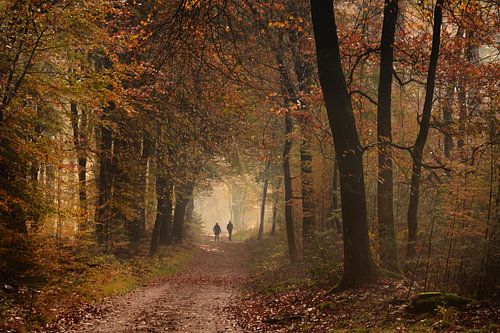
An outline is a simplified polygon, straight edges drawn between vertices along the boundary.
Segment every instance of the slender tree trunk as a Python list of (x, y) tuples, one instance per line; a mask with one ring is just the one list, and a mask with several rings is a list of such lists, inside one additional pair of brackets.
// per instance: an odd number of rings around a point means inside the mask
[(79, 231), (83, 231), (87, 228), (88, 213), (87, 190), (87, 181), (86, 177), (87, 171), (86, 142), (87, 121), (85, 112), (82, 108), (79, 115), (77, 103), (71, 101), (70, 105), (71, 113), (71, 120), (73, 131), (73, 140), (76, 151), (78, 170), (78, 187), (80, 212), (82, 219), (79, 226)]
[[(309, 62), (305, 60), (304, 54), (300, 47), (303, 40), (303, 35), (301, 27), (292, 25), (288, 30), (288, 36), (290, 41), (293, 61), (293, 68), (297, 78), (298, 88), (298, 96), (290, 95), (300, 105), (301, 111), (301, 115), (299, 122), (302, 134), (302, 139), (300, 147), (301, 177), (303, 221), (303, 232), (304, 250), (306, 251), (310, 244), (315, 227), (315, 204), (312, 170), (312, 163), (311, 144), (308, 134), (310, 130), (309, 123), (309, 109), (307, 105), (303, 100), (299, 100), (302, 94), (308, 93), (313, 82), (313, 75), (312, 66)], [(288, 12), (295, 18), (301, 17), (295, 0), (287, 0)]]
[(103, 110), (102, 121), (100, 128), (100, 142), (98, 154), (99, 158), (98, 199), (96, 210), (96, 225), (95, 227), (97, 240), (100, 245), (106, 245), (110, 240), (110, 223), (112, 216), (112, 212), (110, 204), (112, 189), (112, 133), (111, 129), (106, 126), (104, 122), (109, 121), (110, 113), (114, 110), (115, 106), (113, 102), (110, 102), (108, 107)]
[(334, 144), (339, 168), (343, 225), (344, 253), (344, 270), (343, 275), (337, 286), (339, 290), (363, 284), (376, 278), (369, 243), (367, 214), (362, 156), (362, 152), (356, 128), (351, 101), (342, 67), (334, 11), (333, 1), (325, 0), (311, 0), (311, 10), (315, 39), (319, 76), (331, 128), (334, 140)]
[(137, 241), (144, 237), (146, 233), (146, 227), (147, 187), (148, 167), (148, 163), (153, 153), (153, 145), (148, 135), (147, 134), (142, 137), (142, 142), (137, 142), (136, 144), (140, 153), (138, 171), (138, 203), (136, 204), (137, 216), (134, 222), (134, 240)]
[[(292, 142), (290, 138), (293, 131), (293, 121), (288, 111), (284, 114), (285, 132), (285, 142), (283, 152), (284, 193), (285, 207), (285, 224), (287, 236), (287, 240), (290, 260), (293, 262), (297, 260), (297, 250), (295, 230), (293, 216), (293, 195), (290, 166), (290, 154), (292, 147)], [(284, 98), (284, 106), (288, 108), (292, 103), (297, 104), (297, 99), (294, 87), (286, 69), (284, 65), (283, 53), (278, 50), (275, 55), (279, 69), (281, 86)]]
[(287, 236), (287, 240), (290, 260), (293, 262), (297, 259), (297, 249), (295, 235), (293, 216), (293, 197), (291, 176), (290, 167), (290, 153), (292, 146), (292, 142), (289, 137), (293, 127), (290, 115), (287, 112), (284, 117), (285, 125), (285, 133), (286, 137), (283, 152), (283, 163), (284, 183), (285, 193), (284, 197), (285, 205), (285, 224)]
[(191, 195), (188, 200), (187, 207), (186, 205), (185, 223), (189, 223), (193, 222), (194, 210), (195, 208), (194, 203), (194, 199), (193, 195)]
[(444, 133), (444, 155), (448, 158), (450, 157), (453, 146), (453, 138), (449, 131), (448, 127), (452, 124), (452, 108), (454, 96), (454, 85), (450, 84), (446, 89), (446, 95), (443, 107), (443, 111)]
[(167, 181), (163, 181), (161, 185), (165, 188), (161, 190), (163, 194), (162, 209), (162, 213), (161, 211), (162, 216), (160, 228), (159, 243), (163, 245), (171, 243), (172, 219), (172, 210), (173, 206), (172, 199), (172, 187)]
[(411, 183), (410, 195), (407, 219), (408, 229), (407, 258), (413, 258), (416, 254), (416, 246), (418, 227), (418, 220), (417, 216), (420, 192), (421, 171), (422, 165), (423, 154), (429, 131), (430, 124), (435, 83), (436, 72), (438, 61), (440, 46), (440, 38), (442, 19), (442, 9), (444, 0), (437, 0), (434, 11), (434, 20), (432, 46), (426, 84), (426, 92), (422, 117), (418, 134), (412, 151), (413, 159)]
[(276, 231), (277, 219), (277, 211), (279, 200), (279, 189), (281, 185), (281, 177), (277, 177), (277, 180), (273, 187), (273, 197), (272, 218), (272, 225), (271, 234), (274, 235)]
[(157, 158), (159, 175), (158, 173), (156, 180), (156, 185), (157, 207), (155, 222), (153, 229), (150, 245), (150, 253), (153, 254), (157, 251), (160, 241), (160, 234), (163, 227), (168, 225), (168, 216), (171, 215), (172, 208), (171, 203), (168, 192), (168, 181), (164, 175), (160, 174), (161, 166), (161, 158)]
[(260, 221), (258, 233), (258, 240), (261, 240), (263, 236), (264, 231), (265, 215), (265, 209), (266, 205), (268, 188), (269, 178), (269, 173), (271, 165), (271, 160), (269, 157), (266, 162), (264, 173), (264, 182), (262, 196), (262, 200), (260, 214)]
[(314, 193), (312, 171), (312, 162), (311, 145), (309, 140), (306, 127), (302, 125), (302, 139), (300, 148), (301, 170), (302, 199), (303, 211), (303, 229), (304, 251), (307, 251), (311, 242), (315, 227), (315, 217), (314, 212), (315, 208), (314, 199)]
[(398, 0), (385, 0), (384, 13), (380, 49), (381, 54), (380, 59), (380, 70), (378, 90), (377, 119), (378, 163), (377, 199), (378, 217), (378, 241), (380, 260), (383, 267), (394, 272), (399, 272), (394, 225), (393, 186), (393, 165), (391, 148), (388, 144), (392, 142), (391, 97), (392, 97), (393, 47), (395, 39), (396, 24), (398, 19)]

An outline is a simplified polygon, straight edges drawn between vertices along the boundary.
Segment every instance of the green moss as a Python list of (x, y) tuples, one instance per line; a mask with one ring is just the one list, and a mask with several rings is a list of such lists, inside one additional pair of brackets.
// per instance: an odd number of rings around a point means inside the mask
[(330, 310), (334, 307), (334, 303), (332, 302), (324, 302), (317, 305), (317, 309), (320, 311)]
[(434, 292), (424, 292), (416, 295), (412, 300), (409, 309), (411, 312), (418, 313), (423, 313), (432, 312), (441, 307), (451, 306), (458, 307), (463, 306), (471, 302), (471, 299), (454, 294), (450, 293)]

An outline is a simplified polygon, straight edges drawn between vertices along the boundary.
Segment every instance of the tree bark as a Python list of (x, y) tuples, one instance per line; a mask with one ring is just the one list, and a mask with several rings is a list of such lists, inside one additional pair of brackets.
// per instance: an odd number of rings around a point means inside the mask
[[(303, 227), (303, 232), (304, 250), (306, 251), (310, 244), (315, 227), (315, 209), (314, 192), (312, 170), (312, 163), (311, 144), (308, 134), (310, 130), (309, 123), (309, 109), (304, 101), (300, 100), (302, 95), (308, 93), (313, 82), (313, 77), (312, 66), (305, 58), (303, 53), (300, 48), (300, 43), (303, 38), (303, 34), (300, 26), (296, 26), (294, 21), (288, 31), (288, 36), (290, 41), (293, 61), (293, 68), (297, 78), (298, 88), (298, 96), (289, 96), (297, 99), (301, 112), (298, 119), (302, 134), (300, 150), (302, 201), (303, 219), (302, 223)], [(300, 15), (297, 5), (297, 1), (293, 0), (288, 0), (287, 2), (289, 13), (295, 18), (299, 17)]]
[(449, 158), (451, 154), (453, 147), (453, 138), (449, 131), (448, 127), (452, 124), (452, 109), (454, 94), (454, 85), (450, 84), (446, 89), (446, 95), (443, 107), (443, 112), (444, 134), (444, 153), (445, 157)]
[(274, 235), (276, 231), (277, 221), (277, 211), (279, 200), (279, 189), (281, 185), (281, 177), (277, 177), (277, 181), (276, 182), (273, 186), (273, 197), (272, 218), (272, 225), (271, 234)]
[(333, 1), (323, 0), (310, 0), (313, 26), (316, 44), (316, 52), (320, 82), (326, 106), (339, 168), (343, 225), (344, 253), (344, 269), (342, 277), (337, 286), (339, 290), (363, 284), (376, 278), (369, 244), (367, 215), (362, 154), (351, 103), (351, 99), (348, 91), (342, 66), (334, 10)]
[(391, 101), (392, 97), (393, 49), (395, 38), (396, 25), (398, 18), (398, 0), (385, 0), (383, 22), (380, 47), (380, 70), (378, 90), (377, 119), (378, 163), (377, 197), (378, 227), (378, 243), (380, 259), (382, 266), (390, 271), (399, 272), (394, 225), (393, 184), (393, 165), (391, 148), (389, 144), (392, 140)]
[(113, 102), (109, 102), (109, 105), (103, 111), (100, 129), (100, 142), (98, 155), (100, 164), (99, 165), (98, 192), (98, 200), (96, 210), (96, 224), (95, 228), (97, 240), (100, 245), (106, 246), (110, 240), (110, 223), (112, 216), (112, 212), (110, 204), (112, 189), (112, 133), (111, 129), (106, 126), (105, 122), (109, 121), (110, 113), (114, 110), (115, 106)]
[(258, 233), (258, 240), (261, 240), (263, 236), (264, 231), (265, 215), (265, 209), (266, 205), (268, 188), (269, 178), (269, 173), (271, 165), (271, 160), (269, 157), (266, 162), (264, 173), (264, 182), (262, 196), (262, 200), (260, 214), (260, 221)]
[(413, 258), (416, 254), (416, 246), (418, 227), (418, 220), (417, 216), (419, 200), (422, 162), (423, 154), (429, 132), (435, 83), (436, 72), (438, 61), (440, 46), (440, 39), (442, 19), (442, 9), (444, 0), (437, 0), (434, 11), (434, 19), (432, 45), (426, 84), (426, 92), (422, 117), (419, 130), (412, 152), (413, 159), (411, 184), (409, 204), (407, 217), (408, 231), (407, 258)]
[(79, 230), (83, 232), (86, 228), (88, 216), (88, 208), (86, 183), (87, 181), (86, 177), (87, 173), (87, 160), (85, 148), (87, 143), (85, 142), (87, 126), (87, 121), (85, 112), (82, 109), (79, 115), (77, 103), (71, 102), (70, 106), (71, 112), (71, 120), (73, 131), (73, 140), (76, 151), (78, 170), (78, 186), (80, 213), (82, 217), (82, 221), (80, 221)]
[(285, 193), (284, 197), (285, 205), (285, 224), (287, 236), (287, 240), (290, 260), (293, 262), (297, 260), (297, 249), (295, 235), (293, 216), (293, 197), (291, 176), (290, 167), (290, 153), (292, 146), (292, 142), (289, 137), (293, 127), (290, 115), (287, 112), (284, 117), (285, 127), (285, 133), (286, 137), (283, 152), (283, 165), (284, 183)]
[[(283, 150), (283, 167), (284, 181), (285, 221), (288, 247), (290, 260), (293, 262), (297, 260), (297, 250), (295, 230), (293, 218), (293, 195), (290, 166), (290, 154), (292, 147), (292, 142), (289, 138), (293, 131), (293, 121), (288, 110), (284, 113), (285, 135), (285, 142)], [(280, 82), (284, 100), (284, 107), (288, 108), (292, 103), (296, 104), (298, 102), (293, 84), (284, 65), (283, 54), (277, 49), (275, 56), (279, 68)]]
[[(153, 229), (150, 245), (150, 254), (155, 254), (158, 248), (160, 241), (160, 235), (162, 228), (168, 227), (168, 216), (171, 215), (172, 208), (171, 205), (171, 201), (168, 192), (169, 191), (167, 178), (164, 175), (158, 174), (156, 180), (156, 185), (157, 207), (155, 222)], [(158, 166), (157, 170), (161, 170), (161, 162), (161, 158), (157, 159)]]
[(193, 184), (186, 184), (176, 191), (176, 197), (173, 222), (172, 233), (172, 239), (180, 242), (183, 240), (184, 236), (186, 209), (193, 191)]
[(341, 210), (339, 202), (338, 194), (339, 190), (339, 185), (338, 164), (336, 160), (335, 160), (334, 164), (333, 175), (333, 185), (332, 204), (332, 208), (333, 220), (337, 230), (338, 234), (342, 234), (342, 221), (339, 215), (340, 210)]
[(163, 245), (169, 244), (171, 242), (172, 220), (172, 210), (173, 206), (172, 199), (172, 186), (165, 180), (163, 180), (161, 186), (163, 186), (162, 193), (163, 194), (162, 209), (161, 215), (162, 215), (160, 227), (159, 243)]

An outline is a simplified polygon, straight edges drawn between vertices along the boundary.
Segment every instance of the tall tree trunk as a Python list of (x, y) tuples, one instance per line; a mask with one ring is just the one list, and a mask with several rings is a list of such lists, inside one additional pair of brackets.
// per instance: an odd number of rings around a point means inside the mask
[(173, 222), (172, 235), (172, 239), (181, 242), (184, 237), (185, 220), (186, 214), (186, 209), (193, 191), (193, 184), (186, 184), (176, 191), (176, 196), (174, 214)]
[[(293, 195), (290, 166), (290, 154), (292, 147), (292, 142), (290, 138), (293, 131), (293, 121), (288, 111), (284, 114), (285, 132), (285, 142), (283, 152), (284, 195), (285, 207), (285, 224), (287, 236), (287, 240), (290, 260), (293, 262), (297, 259), (297, 250), (295, 230), (293, 216)], [(283, 54), (280, 50), (276, 50), (275, 56), (279, 68), (280, 78), (280, 82), (284, 99), (284, 105), (287, 109), (292, 104), (297, 104), (298, 101), (296, 96), (295, 89), (289, 76), (284, 64)]]
[(87, 121), (85, 112), (82, 108), (79, 115), (77, 103), (71, 102), (70, 106), (71, 112), (71, 120), (73, 131), (73, 140), (76, 151), (78, 170), (78, 187), (80, 212), (82, 219), (79, 226), (79, 231), (85, 231), (87, 225), (88, 215), (87, 188), (87, 181), (86, 177), (87, 173), (86, 141)]
[(158, 173), (156, 180), (156, 185), (157, 207), (155, 222), (153, 229), (150, 245), (150, 253), (153, 254), (157, 251), (160, 241), (161, 228), (168, 225), (168, 217), (171, 216), (172, 207), (171, 204), (171, 200), (168, 193), (169, 192), (168, 183), (166, 176), (161, 174), (161, 160), (162, 160), (159, 156), (157, 159), (158, 169), (157, 167)]
[(436, 72), (438, 61), (440, 46), (440, 38), (442, 19), (442, 9), (444, 0), (437, 0), (434, 11), (434, 19), (432, 45), (426, 84), (426, 92), (422, 117), (419, 130), (412, 152), (413, 159), (411, 184), (409, 204), (407, 217), (408, 231), (407, 258), (413, 258), (416, 254), (416, 246), (418, 226), (418, 220), (417, 216), (420, 192), (421, 171), (422, 165), (423, 154), (429, 132), (435, 83)]
[[(311, 143), (308, 134), (310, 132), (309, 109), (307, 105), (303, 100), (299, 100), (303, 94), (308, 93), (313, 82), (313, 75), (312, 66), (305, 58), (304, 53), (300, 47), (303, 38), (302, 27), (293, 21), (288, 29), (288, 36), (290, 41), (293, 61), (293, 68), (297, 78), (298, 88), (298, 96), (289, 96), (295, 98), (301, 109), (301, 114), (299, 118), (299, 122), (302, 134), (302, 139), (300, 147), (302, 201), (303, 219), (303, 231), (304, 251), (309, 247), (315, 226), (315, 209), (314, 192), (312, 170), (312, 162)], [(296, 0), (288, 0), (287, 3), (289, 13), (294, 19), (300, 16)]]
[(376, 278), (369, 243), (367, 214), (362, 156), (362, 151), (359, 140), (352, 108), (351, 99), (348, 91), (342, 66), (334, 10), (333, 1), (325, 0), (311, 0), (311, 10), (316, 46), (317, 61), (320, 81), (326, 106), (339, 168), (343, 224), (344, 256), (344, 268), (343, 275), (337, 286), (338, 290), (363, 284)]
[(279, 199), (279, 189), (281, 185), (281, 177), (277, 177), (277, 181), (276, 182), (273, 186), (273, 197), (272, 218), (272, 225), (271, 234), (274, 235), (276, 231), (277, 219), (277, 215)]
[(338, 234), (342, 234), (342, 223), (341, 219), (339, 215), (340, 209), (340, 205), (338, 195), (339, 189), (339, 185), (338, 164), (336, 160), (334, 161), (333, 176), (333, 186), (332, 203), (332, 207), (333, 221), (336, 227)]
[(171, 243), (172, 219), (172, 210), (173, 206), (172, 199), (172, 185), (167, 182), (168, 181), (163, 181), (161, 185), (165, 188), (161, 190), (163, 195), (162, 208), (162, 219), (160, 228), (159, 243), (163, 245)]
[(312, 171), (312, 163), (311, 144), (308, 135), (308, 129), (304, 124), (301, 126), (302, 130), (302, 139), (300, 148), (301, 170), (302, 199), (303, 213), (303, 229), (304, 251), (307, 251), (310, 246), (315, 227), (315, 218), (314, 211), (315, 211), (313, 182)]
[(452, 123), (452, 109), (454, 94), (454, 85), (450, 84), (446, 89), (446, 95), (443, 107), (443, 111), (444, 135), (444, 154), (448, 159), (451, 155), (451, 151), (453, 148), (453, 138), (449, 131), (449, 127)]
[(377, 199), (378, 225), (378, 241), (380, 260), (383, 267), (394, 272), (399, 272), (394, 225), (393, 186), (393, 165), (391, 148), (389, 144), (392, 140), (391, 101), (392, 97), (393, 47), (395, 39), (396, 24), (398, 19), (398, 0), (385, 0), (384, 13), (380, 47), (380, 70), (378, 90), (377, 119), (378, 163)]
[(194, 198), (192, 194), (189, 198), (186, 208), (185, 221), (185, 223), (189, 223), (193, 222), (194, 212), (195, 207), (194, 204)]
[(115, 106), (113, 102), (109, 102), (109, 105), (103, 111), (100, 129), (100, 140), (98, 156), (99, 156), (98, 200), (96, 210), (96, 224), (95, 228), (97, 240), (100, 245), (107, 246), (110, 239), (110, 224), (112, 216), (112, 212), (110, 204), (112, 189), (112, 137), (112, 131), (105, 123), (109, 121), (110, 113), (114, 110)]
[(146, 216), (147, 198), (148, 164), (152, 155), (154, 150), (153, 145), (150, 138), (148, 134), (144, 134), (142, 141), (141, 163), (139, 173), (140, 192), (139, 197), (140, 197), (139, 208), (138, 206), (139, 211), (136, 224), (138, 228), (140, 239), (146, 235)]
[(269, 178), (269, 173), (271, 165), (271, 160), (269, 157), (266, 162), (264, 173), (264, 182), (262, 196), (262, 200), (260, 214), (260, 221), (258, 233), (258, 240), (261, 240), (263, 236), (264, 231), (265, 215), (265, 209), (266, 205), (268, 188)]
[(285, 206), (285, 224), (287, 236), (287, 240), (290, 260), (293, 262), (297, 259), (297, 249), (295, 235), (293, 216), (293, 197), (291, 176), (290, 167), (290, 154), (292, 146), (292, 142), (289, 137), (292, 131), (293, 124), (290, 116), (287, 112), (284, 117), (285, 125), (285, 133), (286, 137), (283, 152), (283, 163), (284, 185), (285, 192), (284, 196)]

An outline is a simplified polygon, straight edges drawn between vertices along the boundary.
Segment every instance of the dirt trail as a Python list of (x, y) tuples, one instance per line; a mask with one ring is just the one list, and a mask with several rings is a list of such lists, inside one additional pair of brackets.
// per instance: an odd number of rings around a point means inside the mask
[(115, 298), (102, 305), (98, 316), (87, 318), (73, 332), (194, 332), (245, 332), (224, 313), (223, 307), (229, 304), (237, 295), (237, 289), (244, 281), (246, 277), (245, 264), (247, 257), (243, 243), (223, 241), (216, 243), (207, 239), (197, 245), (194, 251), (192, 262), (184, 269), (171, 277), (160, 280), (147, 287), (140, 288), (124, 296)]

